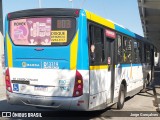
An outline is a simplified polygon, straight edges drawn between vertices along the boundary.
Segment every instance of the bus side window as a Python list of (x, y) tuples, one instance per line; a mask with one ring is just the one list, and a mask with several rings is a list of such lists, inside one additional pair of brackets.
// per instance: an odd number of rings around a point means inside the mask
[(124, 37), (123, 40), (123, 61), (124, 63), (128, 63), (132, 62), (132, 41), (126, 37)]
[(117, 35), (118, 43), (118, 55), (117, 60), (118, 58), (118, 63), (121, 63), (123, 61), (123, 57), (122, 44), (122, 36), (121, 35)]
[(126, 62), (126, 58), (127, 60), (126, 55), (126, 41), (123, 36), (123, 50), (122, 48), (123, 54), (123, 62)]
[(90, 34), (91, 32), (90, 36), (91, 40), (90, 38), (90, 63), (95, 65), (99, 65), (103, 63), (105, 59), (104, 46), (104, 33), (102, 28), (101, 27), (93, 26), (93, 24), (90, 28), (91, 31)]
[(139, 63), (140, 62), (139, 49), (139, 41), (138, 43), (135, 39), (134, 42), (134, 61), (135, 63)]
[(89, 33), (90, 45), (89, 43), (90, 47), (90, 62), (93, 63), (95, 62), (95, 49), (94, 36), (94, 27), (95, 26), (91, 25), (89, 27)]

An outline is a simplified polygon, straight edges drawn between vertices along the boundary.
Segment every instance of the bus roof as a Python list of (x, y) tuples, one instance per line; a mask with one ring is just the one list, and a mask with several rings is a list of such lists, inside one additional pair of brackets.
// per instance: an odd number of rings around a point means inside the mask
[[(42, 8), (40, 9), (32, 9), (24, 10), (13, 12), (8, 14), (8, 19), (14, 19), (20, 17), (36, 16), (40, 16), (45, 14), (46, 15), (50, 16), (52, 15), (57, 16), (61, 15), (66, 16), (73, 16), (77, 17), (80, 15), (76, 13), (77, 10), (79, 14), (79, 12), (82, 9), (77, 9), (63, 8)], [(107, 27), (108, 27), (119, 32), (127, 35), (140, 40), (143, 40), (143, 37), (140, 36), (124, 27), (123, 26), (116, 23), (112, 21), (99, 16), (87, 10), (83, 10), (87, 13), (86, 14), (87, 19), (88, 19), (95, 22)]]
[(123, 26), (113, 22), (113, 21), (106, 19), (95, 14), (87, 10), (85, 10), (87, 18), (88, 19), (95, 22), (110, 28), (117, 31), (132, 37), (140, 40), (143, 40), (143, 37), (135, 33), (124, 27)]
[(14, 19), (20, 17), (24, 17), (39, 16), (45, 16), (43, 15), (48, 16), (61, 16), (59, 15), (68, 16), (74, 16), (76, 17), (80, 15), (76, 13), (78, 11), (79, 14), (80, 9), (76, 9), (64, 8), (41, 8), (39, 9), (30, 9), (18, 11), (13, 12), (9, 13), (8, 14), (8, 19)]

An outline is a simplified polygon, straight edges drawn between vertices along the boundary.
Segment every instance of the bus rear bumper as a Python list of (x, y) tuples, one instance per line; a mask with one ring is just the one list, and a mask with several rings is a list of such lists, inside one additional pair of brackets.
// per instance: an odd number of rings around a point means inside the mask
[(9, 104), (20, 105), (25, 105), (37, 107), (42, 108), (60, 109), (63, 110), (69, 110), (84, 111), (88, 111), (88, 102), (89, 94), (83, 94), (82, 96), (76, 97), (55, 97), (43, 96), (27, 95), (16, 93), (12, 93), (7, 91), (7, 101)]

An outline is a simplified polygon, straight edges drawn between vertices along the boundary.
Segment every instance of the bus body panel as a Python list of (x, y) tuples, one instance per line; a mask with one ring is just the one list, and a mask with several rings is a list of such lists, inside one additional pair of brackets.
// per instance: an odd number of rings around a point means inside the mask
[(75, 76), (75, 70), (64, 70), (58, 69), (60, 70), (48, 69), (42, 69), (24, 68), (11, 68), (9, 69), (10, 73), (10, 79), (12, 80), (12, 84), (13, 92), (17, 93), (26, 94), (36, 95), (49, 96), (72, 96), (73, 92)]
[(83, 10), (81, 10), (80, 12), (79, 23), (78, 21), (79, 31), (79, 36), (78, 40), (79, 38), (78, 45), (78, 49), (77, 64), (77, 69), (80, 70), (89, 70), (89, 53), (88, 48), (89, 50), (88, 45), (88, 39), (89, 41), (88, 34), (88, 28), (87, 30), (88, 25), (85, 11)]
[(90, 96), (89, 109), (93, 109), (95, 107), (107, 102), (107, 99), (111, 98), (110, 97), (111, 82), (110, 78), (111, 80), (111, 72), (109, 72), (107, 68), (105, 69), (96, 69), (98, 70), (91, 69), (90, 72)]
[[(143, 71), (145, 70), (148, 74), (150, 71), (150, 66), (148, 65), (144, 65), (148, 68), (145, 68), (141, 65), (143, 64), (119, 64), (116, 66), (115, 73), (115, 78), (114, 97), (114, 102), (117, 102), (118, 95), (119, 93), (120, 85), (122, 82), (122, 80), (125, 80), (127, 83), (127, 96), (131, 96), (143, 89), (144, 79), (145, 78), (147, 78), (147, 75), (143, 75)], [(90, 70), (91, 75), (90, 78), (90, 87), (93, 87), (91, 88), (90, 89), (90, 96), (89, 109), (96, 110), (104, 109), (107, 105), (105, 105), (110, 103), (110, 99), (111, 95), (110, 93), (111, 83), (110, 78), (111, 80), (110, 71), (109, 73), (107, 68), (105, 69)], [(93, 75), (92, 73), (93, 71), (94, 73)]]

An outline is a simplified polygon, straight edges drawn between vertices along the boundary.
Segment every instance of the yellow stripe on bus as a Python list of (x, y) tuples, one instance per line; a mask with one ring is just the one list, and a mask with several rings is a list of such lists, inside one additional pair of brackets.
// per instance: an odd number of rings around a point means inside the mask
[(7, 33), (6, 37), (7, 41), (7, 48), (8, 62), (8, 67), (12, 67), (13, 66), (13, 62), (12, 49), (12, 44), (8, 35)]
[(77, 65), (77, 61), (78, 47), (78, 30), (76, 34), (76, 35), (72, 43), (71, 42), (70, 53), (70, 70), (75, 70)]
[(113, 29), (115, 29), (115, 27), (114, 23), (97, 15), (86, 10), (86, 15), (87, 19), (88, 19), (95, 22), (110, 28)]
[(97, 66), (90, 66), (90, 70), (97, 70), (104, 69), (108, 69), (108, 65), (99, 65)]

